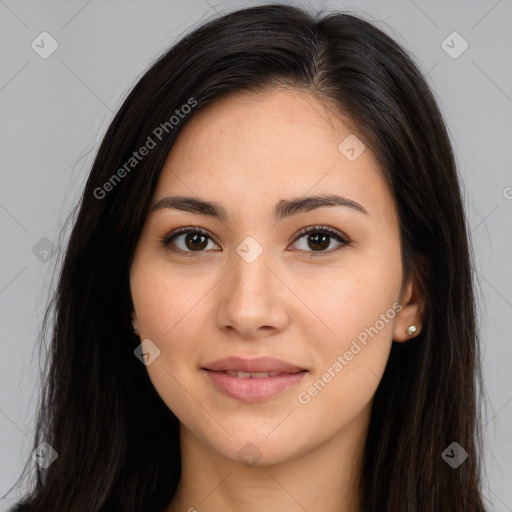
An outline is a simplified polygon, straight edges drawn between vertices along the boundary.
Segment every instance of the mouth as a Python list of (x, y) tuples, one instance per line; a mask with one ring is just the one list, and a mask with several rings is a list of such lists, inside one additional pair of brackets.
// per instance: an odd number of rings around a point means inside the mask
[(301, 367), (280, 359), (271, 357), (261, 357), (250, 359), (237, 356), (232, 356), (214, 361), (201, 368), (202, 372), (208, 376), (208, 382), (213, 385), (215, 390), (226, 397), (245, 402), (260, 402), (268, 400), (296, 386), (304, 377), (308, 373), (307, 369)]
[(240, 378), (261, 378), (278, 376), (281, 374), (292, 374), (307, 370), (307, 369), (277, 358), (271, 357), (261, 357), (250, 359), (237, 356), (232, 356), (219, 359), (204, 366), (202, 369), (217, 372), (227, 372), (232, 376), (237, 376)]
[[(300, 370), (296, 372), (289, 372), (271, 371), (255, 372), (251, 372), (231, 370), (226, 370), (217, 372), (218, 373), (224, 373), (233, 377), (241, 379), (254, 378), (262, 379), (263, 378), (292, 375), (302, 372), (306, 372), (308, 370)], [(210, 369), (206, 371), (211, 371)]]

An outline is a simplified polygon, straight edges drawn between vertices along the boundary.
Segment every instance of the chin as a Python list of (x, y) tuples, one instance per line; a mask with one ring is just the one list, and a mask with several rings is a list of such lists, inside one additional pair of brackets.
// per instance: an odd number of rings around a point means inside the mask
[(238, 437), (232, 438), (228, 436), (219, 443), (218, 441), (208, 440), (208, 444), (221, 456), (224, 458), (247, 467), (263, 467), (283, 463), (294, 459), (300, 456), (300, 452), (306, 450), (306, 447), (301, 447), (283, 444), (283, 439), (278, 436), (274, 439), (265, 438), (265, 435), (257, 434), (252, 435), (246, 430), (243, 437)]

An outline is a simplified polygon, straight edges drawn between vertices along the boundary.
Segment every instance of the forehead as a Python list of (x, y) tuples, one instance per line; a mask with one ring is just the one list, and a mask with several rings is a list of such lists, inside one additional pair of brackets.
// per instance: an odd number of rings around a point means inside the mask
[[(309, 93), (297, 90), (284, 89), (270, 89), (260, 92), (250, 92), (244, 91), (231, 94), (201, 109), (184, 126), (173, 149), (174, 154), (201, 144), (217, 150), (215, 155), (219, 158), (225, 157), (231, 161), (234, 157), (252, 156), (257, 155), (261, 158), (266, 155), (272, 156), (271, 164), (274, 160), (293, 159), (294, 155), (293, 148), (297, 153), (297, 159), (301, 159), (306, 151), (312, 153), (312, 158), (318, 158), (318, 152), (327, 148), (336, 149), (341, 139), (350, 133), (348, 126), (323, 103)], [(226, 149), (230, 152), (227, 156), (223, 153)]]
[[(364, 146), (361, 135), (355, 134), (352, 125), (310, 93), (293, 90), (270, 89), (262, 92), (237, 92), (201, 109), (184, 125), (163, 167), (153, 202), (170, 194), (197, 195), (204, 199), (221, 200), (225, 198), (232, 207), (259, 204), (268, 200), (272, 205), (281, 199), (319, 193), (339, 193), (365, 204), (377, 214), (394, 212), (393, 201), (371, 149)], [(349, 159), (345, 152), (347, 139), (358, 151), (365, 148), (356, 159)]]

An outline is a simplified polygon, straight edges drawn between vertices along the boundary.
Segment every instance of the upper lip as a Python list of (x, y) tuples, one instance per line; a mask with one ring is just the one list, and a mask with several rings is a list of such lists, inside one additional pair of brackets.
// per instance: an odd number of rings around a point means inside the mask
[(278, 371), (284, 373), (295, 373), (308, 370), (279, 359), (271, 357), (262, 357), (251, 359), (247, 359), (235, 356), (225, 358), (219, 359), (207, 364), (202, 368), (213, 371), (241, 371), (254, 373), (259, 372), (273, 372)]

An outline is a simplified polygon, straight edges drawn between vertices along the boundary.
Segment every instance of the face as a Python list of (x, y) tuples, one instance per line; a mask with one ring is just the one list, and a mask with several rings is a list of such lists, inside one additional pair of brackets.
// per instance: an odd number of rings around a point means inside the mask
[[(395, 205), (369, 147), (364, 148), (348, 126), (311, 95), (298, 91), (270, 90), (263, 93), (236, 93), (203, 109), (184, 126), (164, 166), (136, 250), (130, 273), (134, 326), (149, 352), (158, 356), (145, 367), (157, 392), (191, 435), (214, 452), (236, 462), (249, 442), (259, 449), (259, 465), (277, 463), (302, 455), (333, 439), (368, 414), (374, 394), (385, 368), (393, 338), (400, 338), (412, 315), (403, 300), (402, 267), (398, 219)], [(205, 370), (214, 361), (235, 355), (245, 361), (269, 356), (296, 366), (300, 373), (287, 370), (280, 376), (256, 375), (248, 378)], [(214, 208), (187, 201), (161, 200), (182, 195), (197, 201), (215, 203)], [(238, 367), (255, 372), (263, 367), (238, 362)], [(323, 202), (288, 202), (329, 195)]]

